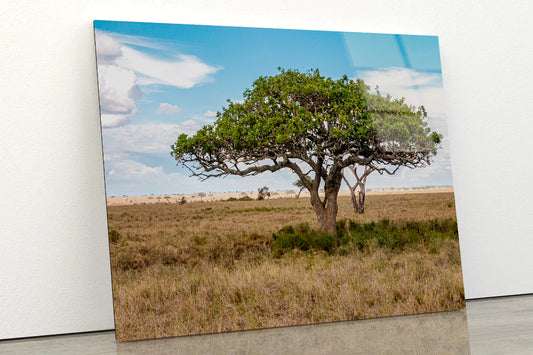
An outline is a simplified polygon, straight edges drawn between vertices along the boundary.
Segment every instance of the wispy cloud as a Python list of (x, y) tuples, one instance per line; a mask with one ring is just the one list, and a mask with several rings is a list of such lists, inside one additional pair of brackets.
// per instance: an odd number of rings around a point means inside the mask
[(124, 45), (128, 45), (158, 50), (167, 50), (172, 47), (172, 43), (170, 42), (159, 39), (157, 41), (152, 38), (144, 36), (136, 35), (129, 35), (117, 33), (107, 32), (101, 31), (97, 31), (97, 35), (103, 35), (114, 38), (117, 41)]
[(442, 76), (438, 73), (433, 73), (419, 72), (414, 69), (393, 67), (361, 72), (359, 76), (373, 91), (378, 85), (380, 92), (387, 93), (396, 98), (405, 98), (407, 103), (416, 106), (424, 105), (430, 115), (437, 116), (444, 116), (445, 111), (444, 94), (442, 83)]
[(190, 135), (195, 133), (201, 126), (196, 121), (188, 120), (177, 124), (153, 124), (129, 125), (107, 129), (103, 131), (106, 149), (106, 153), (128, 152), (166, 154), (170, 154), (170, 146), (176, 141), (177, 137), (183, 133)]
[(138, 76), (140, 85), (147, 85), (156, 84), (174, 86), (180, 88), (191, 88), (200, 83), (212, 80), (211, 75), (222, 69), (204, 63), (198, 58), (191, 55), (179, 54), (172, 60), (163, 60), (126, 46), (122, 46), (122, 56), (118, 57), (115, 61), (119, 66), (133, 70)]
[(435, 73), (420, 72), (410, 68), (392, 67), (370, 71), (361, 72), (362, 77), (365, 81), (378, 83), (379, 86), (388, 87), (405, 88), (403, 89), (411, 88), (415, 88), (418, 86), (442, 86), (441, 74)]
[(209, 110), (208, 110), (202, 114), (196, 114), (192, 115), (193, 119), (204, 124), (211, 124), (215, 122), (216, 118), (217, 112)]
[(156, 114), (163, 115), (168, 115), (181, 113), (182, 109), (176, 105), (172, 105), (168, 103), (164, 102), (166, 103), (160, 103), (160, 107), (156, 110)]
[(217, 116), (217, 112), (208, 110), (202, 115), (205, 117), (213, 118)]
[(151, 179), (160, 177), (164, 176), (163, 168), (161, 166), (155, 167), (150, 167), (136, 161), (124, 159), (125, 160), (112, 161), (110, 165), (109, 175), (116, 179), (125, 180), (147, 179)]

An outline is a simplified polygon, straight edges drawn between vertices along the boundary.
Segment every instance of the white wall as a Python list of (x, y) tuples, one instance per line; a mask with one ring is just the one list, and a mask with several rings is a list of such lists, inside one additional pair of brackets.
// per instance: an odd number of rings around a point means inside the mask
[(371, 32), (439, 35), (440, 39), (460, 233), (466, 298), (485, 297), (533, 292), (533, 218), (532, 193), (533, 169), (529, 161), (532, 150), (533, 123), (529, 108), (533, 101), (533, 47), (531, 43), (533, 4), (525, 1), (464, 1), (460, 0), (304, 1), (271, 0), (251, 4), (249, 0), (214, 1), (136, 0), (51, 1), (3, 0), (0, 15), (0, 197), (0, 338), (8, 338), (114, 328), (107, 236), (92, 27), (92, 19), (314, 29)]

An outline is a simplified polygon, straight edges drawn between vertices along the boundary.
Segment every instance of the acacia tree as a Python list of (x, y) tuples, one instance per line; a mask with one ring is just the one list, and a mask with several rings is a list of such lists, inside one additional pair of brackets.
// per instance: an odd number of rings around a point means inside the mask
[(268, 187), (267, 186), (263, 186), (263, 187), (258, 188), (258, 195), (257, 199), (260, 200), (265, 200), (263, 199), (268, 198), (271, 196), (271, 192), (270, 192)]
[[(260, 77), (253, 83), (252, 88), (244, 91), (242, 103), (228, 101), (228, 106), (218, 113), (216, 123), (202, 127), (193, 137), (182, 134), (172, 146), (172, 154), (178, 163), (189, 169), (193, 175), (203, 179), (231, 175), (250, 176), (269, 171), (273, 172), (286, 168), (292, 170), (310, 193), (310, 200), (322, 230), (332, 234), (336, 233), (337, 197), (342, 181), (342, 169), (355, 164), (368, 164), (372, 161), (375, 150), (380, 148), (376, 143), (376, 136), (367, 105), (368, 88), (362, 80), (351, 80), (346, 75), (337, 80), (321, 76), (317, 69), (302, 73), (296, 70), (285, 70), (280, 68), (277, 75)], [(325, 190), (323, 198), (318, 194), (321, 187)]]
[(383, 96), (376, 88), (376, 94), (367, 94), (367, 101), (379, 149), (376, 150), (372, 160), (362, 164), (358, 163), (347, 166), (357, 181), (352, 186), (343, 172), (343, 177), (350, 190), (353, 208), (358, 213), (364, 213), (365, 208), (366, 184), (367, 178), (372, 172), (376, 171), (381, 174), (394, 175), (403, 166), (411, 169), (425, 167), (431, 164), (432, 160), (436, 154), (442, 137), (439, 133), (431, 131), (426, 121), (427, 113), (424, 106), (417, 107), (405, 104), (405, 99), (394, 99), (389, 95)]
[[(300, 179), (298, 179), (293, 183), (293, 187), (294, 186), (300, 189), (299, 190), (296, 196), (296, 198), (299, 198), (302, 191), (306, 188), (305, 186)], [(305, 179), (310, 180), (310, 178), (306, 176)]]

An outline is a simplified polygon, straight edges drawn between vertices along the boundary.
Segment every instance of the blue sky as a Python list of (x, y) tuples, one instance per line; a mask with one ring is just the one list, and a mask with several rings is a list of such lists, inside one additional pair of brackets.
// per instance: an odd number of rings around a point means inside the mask
[(303, 71), (318, 67), (322, 75), (337, 78), (345, 74), (352, 78), (362, 78), (373, 88), (378, 84), (381, 92), (387, 92), (396, 97), (405, 97), (409, 103), (416, 105), (424, 104), (428, 110), (428, 122), (432, 128), (445, 135), (444, 143), (432, 167), (414, 170), (403, 169), (392, 177), (371, 175), (366, 186), (370, 188), (439, 185), (451, 185), (451, 171), (445, 119), (440, 60), (437, 37), (249, 28), (95, 21), (95, 29), (107, 196), (239, 191), (256, 191), (258, 187), (266, 185), (272, 190), (290, 190), (297, 177), (288, 170), (245, 178), (231, 177), (200, 182), (185, 169), (177, 167), (170, 153), (170, 146), (181, 133), (194, 134), (202, 125), (214, 122), (214, 114), (223, 108), (229, 99), (235, 101), (242, 100), (242, 94), (260, 75), (276, 75), (278, 67)]

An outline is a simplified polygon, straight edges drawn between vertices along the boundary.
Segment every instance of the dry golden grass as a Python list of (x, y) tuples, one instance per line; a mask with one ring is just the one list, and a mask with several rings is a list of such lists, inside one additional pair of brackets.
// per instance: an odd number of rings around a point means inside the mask
[[(371, 246), (362, 250), (354, 249), (343, 255), (329, 255), (322, 251), (301, 252), (296, 250), (275, 259), (270, 249), (272, 234), (285, 226), (309, 221), (316, 228), (316, 218), (307, 198), (258, 201), (213, 202), (118, 206), (108, 206), (109, 229), (112, 233), (111, 253), (117, 338), (123, 340), (205, 333), (288, 325), (460, 309), (465, 307), (457, 239), (441, 239), (399, 252)], [(385, 217), (395, 221), (455, 218), (453, 193), (430, 193), (368, 196), (367, 211), (363, 216), (354, 216), (349, 197), (341, 197), (338, 218), (351, 218), (363, 222), (377, 221)]]

